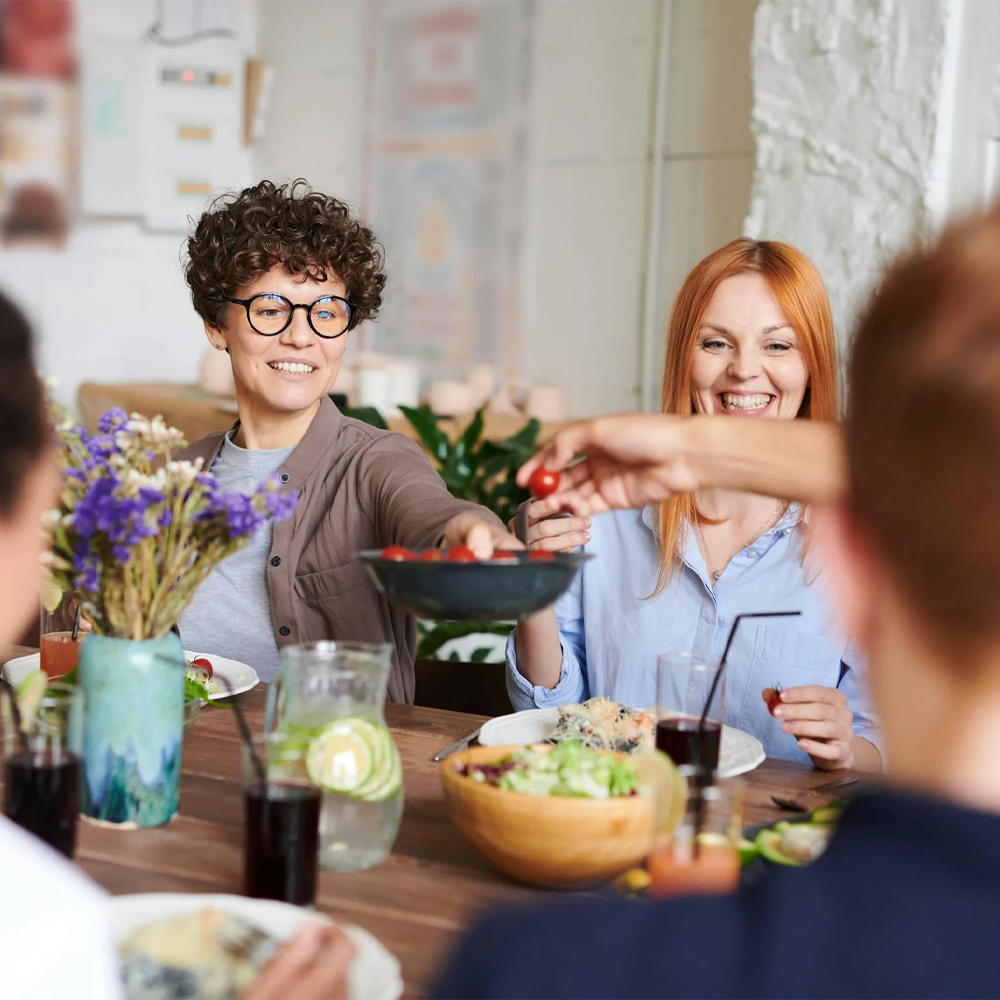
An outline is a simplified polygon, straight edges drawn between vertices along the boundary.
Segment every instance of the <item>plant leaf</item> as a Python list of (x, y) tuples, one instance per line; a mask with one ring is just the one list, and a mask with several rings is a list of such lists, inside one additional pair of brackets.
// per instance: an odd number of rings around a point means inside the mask
[(369, 406), (364, 407), (346, 407), (341, 411), (345, 416), (362, 421), (362, 422), (380, 429), (388, 430), (389, 428), (387, 423), (377, 408)]
[(453, 447), (446, 434), (441, 430), (433, 413), (427, 405), (416, 408), (401, 406), (399, 408), (416, 432), (424, 446), (441, 465), (445, 463)]

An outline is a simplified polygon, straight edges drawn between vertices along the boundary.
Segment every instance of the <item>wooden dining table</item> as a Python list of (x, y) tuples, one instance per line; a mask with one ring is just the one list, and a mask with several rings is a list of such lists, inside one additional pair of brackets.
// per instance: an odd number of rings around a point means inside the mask
[[(320, 873), (316, 908), (339, 921), (359, 925), (376, 936), (401, 962), (406, 997), (425, 996), (447, 955), (478, 912), (505, 904), (541, 903), (559, 894), (519, 884), (496, 871), (463, 839), (449, 818), (434, 754), (480, 727), (485, 717), (400, 704), (386, 704), (385, 714), (403, 761), (405, 806), (400, 830), (389, 860), (377, 868), (350, 874), (325, 871)], [(148, 892), (241, 893), (243, 877), (243, 811), (240, 734), (233, 710), (208, 705), (186, 732), (182, 754), (180, 812), (164, 827), (126, 832), (81, 821), (75, 862), (112, 894)], [(794, 795), (852, 773), (819, 771), (798, 763), (769, 759), (747, 775), (746, 826), (770, 823), (792, 815), (771, 803), (771, 794)], [(240, 706), (252, 731), (263, 731), (266, 684), (240, 696)], [(8, 656), (31, 651), (16, 648)]]

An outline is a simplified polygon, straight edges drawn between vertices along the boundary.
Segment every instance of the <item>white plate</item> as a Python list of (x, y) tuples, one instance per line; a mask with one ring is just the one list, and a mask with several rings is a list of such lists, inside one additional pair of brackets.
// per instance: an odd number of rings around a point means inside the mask
[[(478, 738), (481, 745), (488, 746), (519, 745), (542, 742), (550, 738), (555, 731), (559, 717), (558, 707), (523, 711), (492, 719), (483, 725)], [(724, 779), (751, 771), (767, 758), (762, 745), (752, 734), (724, 725), (721, 740), (718, 776)]]
[[(273, 936), (282, 939), (290, 938), (307, 920), (330, 924), (331, 920), (323, 914), (280, 902), (254, 899), (234, 895), (194, 894), (150, 894), (119, 895), (110, 899), (112, 930), (116, 946), (137, 927), (170, 916), (215, 907), (237, 915), (255, 924)], [(404, 992), (399, 961), (373, 936), (361, 928), (350, 925), (338, 925), (351, 938), (357, 949), (357, 954), (349, 969), (349, 997), (366, 1000), (396, 1000)]]
[[(197, 656), (205, 656), (213, 665), (214, 673), (228, 681), (232, 692), (222, 691), (210, 694), (210, 701), (227, 697), (231, 694), (240, 694), (250, 690), (259, 683), (259, 677), (254, 669), (247, 664), (210, 653), (196, 653), (185, 650), (185, 655), (189, 660)], [(3, 666), (3, 671), (9, 683), (16, 687), (31, 673), (40, 669), (40, 653), (35, 653), (9, 660)]]

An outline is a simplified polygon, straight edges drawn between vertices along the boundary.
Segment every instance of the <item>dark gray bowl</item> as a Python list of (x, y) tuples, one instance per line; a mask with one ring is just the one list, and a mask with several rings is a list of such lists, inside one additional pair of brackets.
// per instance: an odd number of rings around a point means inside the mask
[(391, 600), (423, 619), (483, 621), (514, 619), (537, 612), (553, 604), (567, 589), (581, 564), (592, 556), (584, 553), (558, 553), (553, 560), (529, 560), (526, 552), (517, 553), (517, 561), (461, 562), (394, 561), (382, 559), (380, 551), (359, 552), (359, 559), (365, 564), (377, 587)]

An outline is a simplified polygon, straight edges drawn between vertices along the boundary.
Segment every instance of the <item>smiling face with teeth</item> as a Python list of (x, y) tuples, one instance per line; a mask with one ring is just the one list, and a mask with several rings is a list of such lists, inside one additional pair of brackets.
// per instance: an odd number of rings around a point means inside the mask
[[(322, 338), (311, 329), (305, 310), (295, 309), (291, 324), (281, 333), (273, 336), (260, 335), (249, 325), (245, 308), (241, 305), (229, 304), (224, 330), (205, 323), (207, 336), (214, 346), (229, 349), (241, 422), (238, 444), (253, 447), (281, 447), (297, 443), (315, 415), (321, 401), (333, 388), (349, 338), (348, 332), (334, 339)], [(347, 297), (345, 284), (337, 278), (323, 282), (291, 275), (281, 267), (274, 267), (240, 289), (234, 298), (248, 299), (265, 292), (284, 296), (292, 302), (309, 304), (324, 296)], [(266, 443), (253, 445), (254, 440), (265, 440), (260, 430), (266, 427)]]
[(694, 343), (691, 373), (692, 400), (696, 412), (707, 414), (731, 414), (792, 419), (799, 415), (809, 383), (809, 374), (794, 331), (790, 326), (765, 277), (759, 273), (747, 272), (728, 277), (718, 285), (706, 308)]

